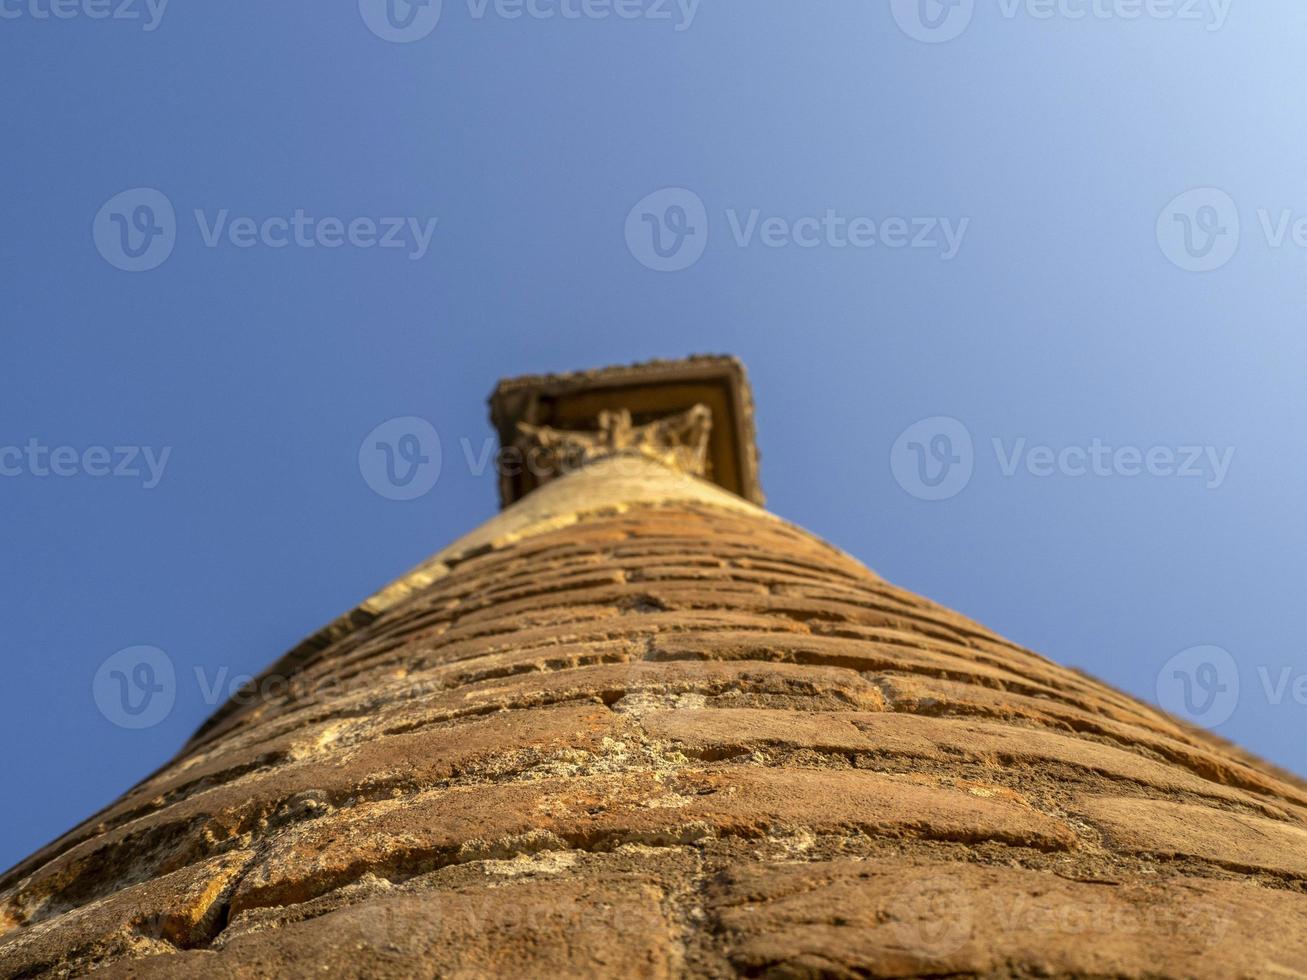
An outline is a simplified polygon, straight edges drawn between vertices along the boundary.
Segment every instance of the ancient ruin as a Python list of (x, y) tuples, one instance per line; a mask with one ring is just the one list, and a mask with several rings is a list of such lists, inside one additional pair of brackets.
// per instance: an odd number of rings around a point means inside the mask
[(492, 419), (512, 457), (501, 471), (502, 513), (303, 643), (270, 669), (277, 694), (234, 702), (208, 722), (170, 765), (0, 879), (0, 976), (213, 977), (729, 977), (733, 976), (1290, 977), (1307, 972), (1307, 784), (1105, 685), (1007, 641), (973, 621), (887, 583), (851, 557), (762, 509), (749, 389), (740, 365), (726, 357), (504, 382), (492, 398)]

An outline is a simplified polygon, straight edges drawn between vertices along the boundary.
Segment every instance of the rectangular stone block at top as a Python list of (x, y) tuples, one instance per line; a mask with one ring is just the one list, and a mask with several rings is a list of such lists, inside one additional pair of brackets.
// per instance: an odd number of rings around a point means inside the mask
[[(759, 477), (751, 391), (742, 363), (730, 356), (697, 356), (679, 360), (660, 361), (559, 375), (527, 376), (501, 381), (490, 398), (491, 418), (503, 447), (514, 445), (518, 421), (561, 429), (584, 429), (592, 426), (601, 411), (626, 409), (637, 425), (680, 413), (702, 403), (712, 412), (712, 427), (708, 452), (708, 469), (710, 481), (760, 506), (764, 503)], [(500, 473), (500, 503), (506, 508), (537, 487), (535, 475), (525, 471), (516, 474)]]

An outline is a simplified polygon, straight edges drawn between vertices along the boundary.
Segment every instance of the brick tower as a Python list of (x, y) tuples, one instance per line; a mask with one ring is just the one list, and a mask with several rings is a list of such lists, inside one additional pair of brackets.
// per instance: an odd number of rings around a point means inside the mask
[(1005, 641), (980, 625), (887, 583), (848, 556), (761, 509), (749, 390), (734, 360), (703, 359), (502, 383), (491, 402), (503, 446), (502, 513), (293, 650), (245, 697), (218, 713), (167, 768), (0, 879), (0, 976), (213, 977), (623, 977), (734, 976), (1291, 977), (1307, 972), (1307, 785), (1096, 681)]

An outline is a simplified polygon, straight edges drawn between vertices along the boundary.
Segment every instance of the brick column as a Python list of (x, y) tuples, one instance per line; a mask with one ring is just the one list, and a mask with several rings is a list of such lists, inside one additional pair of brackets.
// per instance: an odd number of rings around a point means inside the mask
[(0, 976), (69, 975), (104, 965), (106, 977), (757, 976), (1288, 976), (1307, 961), (1307, 786), (1102, 684), (1010, 643), (974, 622), (887, 583), (841, 552), (726, 491), (636, 457), (614, 457), (548, 483), (297, 650), (269, 673), (289, 678), (270, 697), (223, 711), (170, 766), (0, 880)]

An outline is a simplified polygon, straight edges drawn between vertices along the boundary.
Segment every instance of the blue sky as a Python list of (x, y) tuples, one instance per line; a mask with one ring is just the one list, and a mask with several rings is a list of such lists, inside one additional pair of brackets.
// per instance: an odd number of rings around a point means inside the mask
[(8, 866), (106, 803), (172, 755), (228, 686), (495, 511), (495, 485), (476, 462), (489, 435), (484, 400), (497, 377), (707, 351), (741, 355), (757, 390), (764, 484), (773, 510), (842, 545), (888, 578), (968, 613), (1017, 641), (1179, 711), (1287, 767), (1307, 772), (1303, 516), (1307, 265), (1307, 142), (1298, 98), (1307, 8), (1293, 0), (1000, 0), (972, 3), (581, 0), (308, 3), (60, 0), (0, 0), (4, 194), (0, 194), (0, 462), (3, 781), (21, 788), (0, 819), (0, 865)]

